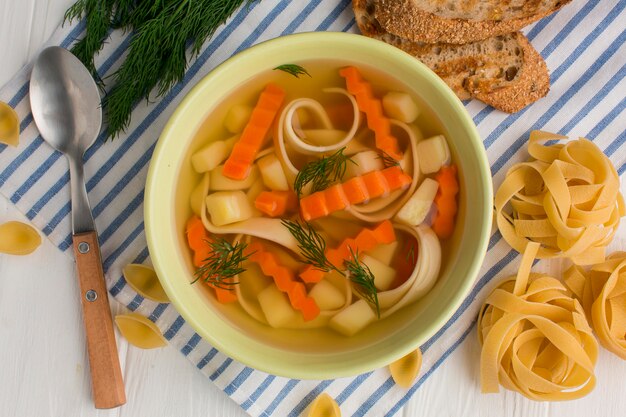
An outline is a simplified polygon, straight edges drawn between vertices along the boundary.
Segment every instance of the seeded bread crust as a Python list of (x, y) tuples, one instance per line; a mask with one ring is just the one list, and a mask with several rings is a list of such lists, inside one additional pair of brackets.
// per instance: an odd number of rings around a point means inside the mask
[[(375, 17), (386, 31), (412, 41), (432, 43), (438, 42), (459, 44), (472, 42), (516, 31), (558, 10), (572, 0), (517, 0), (504, 2), (489, 0), (377, 0)], [(455, 8), (454, 12), (447, 9), (446, 5)]]
[(433, 44), (410, 41), (388, 33), (381, 26), (375, 18), (376, 0), (352, 0), (357, 24), (364, 35), (383, 41), (399, 48), (419, 59), (444, 80), (460, 99), (476, 98), (500, 110), (510, 113), (516, 112), (546, 95), (549, 89), (549, 75), (545, 62), (523, 34), (516, 32), (471, 43), (459, 45), (439, 43)]

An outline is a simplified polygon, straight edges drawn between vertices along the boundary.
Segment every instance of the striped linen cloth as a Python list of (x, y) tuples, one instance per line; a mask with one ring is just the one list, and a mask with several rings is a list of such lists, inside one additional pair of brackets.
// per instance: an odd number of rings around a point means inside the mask
[[(247, 367), (225, 356), (201, 339), (170, 305), (145, 300), (126, 285), (120, 269), (128, 263), (149, 263), (143, 224), (143, 195), (148, 164), (158, 136), (173, 111), (191, 87), (222, 61), (253, 44), (285, 34), (308, 31), (357, 31), (349, 0), (263, 0), (242, 8), (206, 43), (197, 59), (191, 63), (183, 81), (162, 98), (152, 103), (136, 105), (127, 135), (113, 141), (98, 140), (86, 155), (87, 188), (99, 232), (108, 286), (112, 295), (131, 310), (146, 315), (161, 328), (166, 338), (202, 372), (252, 416), (299, 416), (317, 395), (324, 391), (336, 398), (345, 416), (391, 416), (398, 412), (411, 396), (472, 330), (479, 304), (493, 287), (493, 277), (513, 274), (519, 258), (496, 231), (491, 235), (488, 253), (475, 286), (460, 308), (443, 328), (422, 346), (424, 354), (423, 368), (413, 387), (406, 391), (395, 386), (386, 368), (351, 378), (320, 381), (302, 381), (273, 376)], [(590, 138), (609, 156), (622, 176), (626, 168), (626, 114), (626, 81), (626, 24), (626, 1), (602, 0), (579, 0), (528, 28), (528, 37), (545, 59), (551, 71), (552, 87), (548, 97), (513, 115), (497, 111), (477, 101), (468, 101), (465, 106), (475, 122), (484, 141), (496, 185), (500, 183), (507, 168), (526, 157), (525, 146), (530, 130), (540, 129)], [(14, 106), (21, 118), (21, 144), (17, 149), (0, 145), (0, 192), (21, 210), (64, 253), (71, 257), (69, 173), (65, 159), (43, 142), (30, 114), (28, 92), (29, 66), (0, 91), (0, 99)], [(95, 62), (102, 77), (119, 67), (129, 42), (128, 34), (114, 32)], [(84, 21), (58, 29), (48, 43), (68, 47), (84, 32)]]

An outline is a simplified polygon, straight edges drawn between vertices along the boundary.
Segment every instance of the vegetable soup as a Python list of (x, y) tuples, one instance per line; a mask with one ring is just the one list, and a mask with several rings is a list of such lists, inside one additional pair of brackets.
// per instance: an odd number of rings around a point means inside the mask
[(313, 339), (298, 335), (324, 335), (336, 340), (353, 337), (424, 297), (435, 285), (450, 256), (444, 254), (458, 223), (459, 174), (445, 132), (425, 103), (400, 83), (371, 68), (332, 61), (317, 61), (285, 65), (247, 81), (212, 112), (199, 130), (188, 160), (195, 185), (191, 193), (184, 196), (188, 220), (185, 232), (194, 270), (193, 285), (199, 286), (232, 324), (249, 331), (270, 330), (303, 345)]

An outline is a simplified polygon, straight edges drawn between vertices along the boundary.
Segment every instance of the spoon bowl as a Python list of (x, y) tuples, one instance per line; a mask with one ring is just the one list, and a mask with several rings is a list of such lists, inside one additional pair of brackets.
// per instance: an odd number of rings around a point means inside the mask
[(102, 122), (102, 113), (100, 105), (100, 97), (97, 85), (90, 74), (83, 65), (71, 52), (59, 47), (52, 47), (44, 50), (39, 56), (31, 74), (30, 93), (31, 106), (39, 130), (43, 138), (52, 146), (59, 151), (65, 153), (71, 153), (75, 156), (82, 156), (87, 149), (92, 145), (99, 134)]

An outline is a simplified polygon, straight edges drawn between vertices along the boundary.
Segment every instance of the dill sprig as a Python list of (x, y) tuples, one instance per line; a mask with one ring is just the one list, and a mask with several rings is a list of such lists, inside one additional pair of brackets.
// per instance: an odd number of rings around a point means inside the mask
[(211, 249), (210, 254), (207, 258), (203, 260), (203, 265), (198, 268), (195, 274), (196, 277), (192, 283), (201, 280), (215, 287), (233, 291), (233, 286), (239, 283), (238, 281), (232, 281), (232, 278), (247, 270), (241, 266), (248, 258), (251, 254), (244, 254), (248, 244), (243, 242), (238, 242), (234, 245), (222, 238), (220, 238), (209, 243)]
[(375, 286), (375, 278), (372, 272), (367, 265), (360, 261), (358, 250), (355, 252), (349, 246), (351, 258), (344, 261), (347, 270), (351, 281), (356, 285), (357, 292), (376, 310), (378, 318), (380, 318), (380, 307), (378, 299), (378, 292)]
[(415, 246), (412, 244), (411, 244), (407, 253), (405, 257), (405, 261), (408, 263), (410, 259), (411, 264), (415, 264)]
[(382, 150), (381, 150), (379, 154), (378, 159), (381, 159), (385, 168), (389, 168), (394, 166), (398, 166), (400, 165), (399, 161), (394, 158), (391, 156), (386, 152)]
[(118, 70), (105, 80), (113, 85), (103, 100), (103, 107), (108, 120), (108, 136), (116, 137), (129, 126), (133, 107), (143, 98), (148, 99), (150, 92), (156, 87), (156, 96), (162, 96), (183, 79), (188, 63), (187, 47), (190, 47), (190, 59), (197, 56), (206, 40), (244, 3), (249, 4), (256, 0), (79, 0), (65, 13), (65, 20), (70, 21), (86, 16), (86, 36), (75, 44), (72, 51), (91, 71), (95, 78), (99, 80), (92, 58), (102, 47), (110, 31), (115, 28), (122, 28), (132, 34), (127, 56)]
[(310, 74), (309, 74), (307, 70), (300, 66), (295, 64), (285, 64), (277, 67), (272, 70), (279, 70), (287, 73), (297, 78), (301, 75), (306, 75), (312, 78)]
[(298, 242), (298, 246), (306, 263), (321, 271), (328, 272), (331, 270), (335, 270), (340, 273), (343, 273), (329, 262), (325, 255), (326, 247), (326, 243), (322, 236), (308, 223), (301, 224), (298, 220), (293, 221), (291, 220), (283, 219), (281, 223), (287, 228), (292, 235)]
[(345, 174), (348, 161), (357, 164), (342, 152), (347, 148), (344, 147), (328, 157), (325, 156), (320, 159), (310, 162), (303, 167), (298, 173), (294, 182), (294, 188), (299, 198), (304, 188), (307, 184), (311, 183), (311, 193), (324, 190), (330, 186), (334, 181), (341, 180)]

